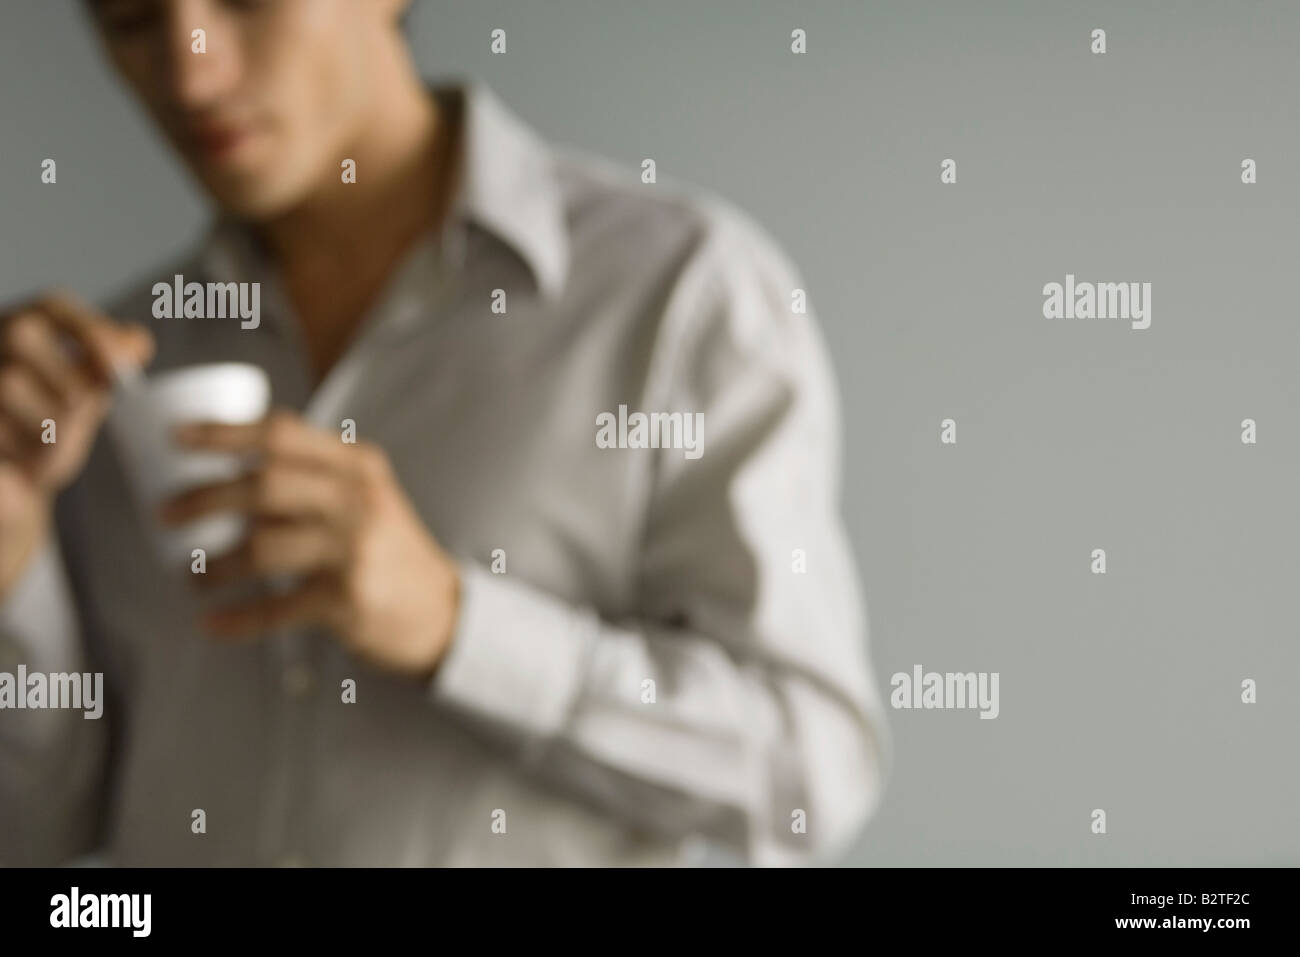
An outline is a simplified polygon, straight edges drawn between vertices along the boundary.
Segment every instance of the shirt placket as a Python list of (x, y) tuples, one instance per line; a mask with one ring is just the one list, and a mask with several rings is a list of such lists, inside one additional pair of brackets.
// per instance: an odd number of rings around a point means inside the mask
[[(267, 643), (271, 673), (278, 678), (275, 727), (272, 734), (263, 845), (266, 859), (281, 866), (313, 866), (313, 837), (320, 825), (313, 817), (313, 787), (319, 786), (318, 762), (329, 759), (325, 751), (326, 709), (342, 700), (333, 696), (342, 691), (324, 687), (326, 656), (334, 638), (315, 628), (284, 628)], [(365, 322), (362, 333), (303, 404), (303, 418), (316, 427), (342, 435), (342, 419), (356, 418), (361, 432), (365, 415), (378, 411), (365, 406), (365, 374), (388, 332), (398, 330), (437, 310), (448, 294), (454, 277), (465, 265), (468, 227), (458, 219), (446, 227), (437, 246), (422, 246), (400, 266), (398, 275)], [(301, 358), (306, 352), (282, 287), (268, 271), (264, 300), (277, 310), (281, 328)]]
[[(268, 636), (263, 646), (269, 675), (268, 692), (272, 696), (267, 712), (274, 716), (268, 732), (268, 758), (259, 843), (264, 863), (282, 866), (310, 866), (311, 795), (308, 790), (312, 777), (312, 710), (320, 692), (309, 629), (283, 628)], [(276, 274), (263, 262), (252, 263), (257, 280), (261, 282), (264, 311), (271, 320), (266, 329), (273, 334), (277, 368), (297, 372), (291, 391), (279, 395), (281, 401), (299, 408), (309, 399), (310, 388), (302, 358), (305, 354), (284, 290)], [(282, 593), (296, 584), (288, 579), (269, 583), (271, 591)]]

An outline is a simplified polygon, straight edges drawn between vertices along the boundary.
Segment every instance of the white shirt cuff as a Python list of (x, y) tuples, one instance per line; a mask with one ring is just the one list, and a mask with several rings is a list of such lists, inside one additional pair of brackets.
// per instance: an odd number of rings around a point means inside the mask
[(429, 686), (432, 699), (496, 721), (526, 736), (542, 738), (559, 733), (580, 690), (591, 645), (600, 623), (594, 612), (575, 608), (528, 584), (493, 573), (471, 561), (461, 563), (460, 611), (453, 641)]
[[(29, 561), (28, 565), (0, 605), (0, 665), (14, 665), (20, 657), (31, 668), (39, 668), (44, 663), (68, 663), (79, 656), (78, 636), (79, 628), (58, 546), (52, 536)], [(1, 666), (0, 670), (13, 670)]]

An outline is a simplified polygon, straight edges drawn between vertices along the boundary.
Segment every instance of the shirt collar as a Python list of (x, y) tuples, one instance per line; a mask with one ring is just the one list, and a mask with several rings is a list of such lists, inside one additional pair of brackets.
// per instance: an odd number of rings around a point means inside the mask
[(547, 298), (557, 298), (563, 289), (569, 265), (569, 249), (561, 190), (555, 172), (552, 153), (542, 138), (502, 102), (491, 87), (480, 80), (431, 87), (439, 96), (462, 96), (464, 125), (462, 131), (462, 183), (453, 202), (452, 221), (469, 219), (510, 245), (529, 267), (539, 288)]
[[(527, 265), (541, 294), (554, 301), (564, 289), (570, 256), (562, 196), (550, 149), (540, 135), (503, 104), (490, 85), (476, 79), (426, 85), (444, 103), (458, 103), (463, 109), (460, 142), (461, 177), (442, 236), (459, 247), (452, 254), (463, 253), (463, 226), (472, 222), (511, 247)], [(252, 275), (269, 279), (265, 263), (260, 262), (255, 244), (240, 223), (228, 215), (219, 215), (210, 229), (201, 254), (210, 274), (221, 276)]]

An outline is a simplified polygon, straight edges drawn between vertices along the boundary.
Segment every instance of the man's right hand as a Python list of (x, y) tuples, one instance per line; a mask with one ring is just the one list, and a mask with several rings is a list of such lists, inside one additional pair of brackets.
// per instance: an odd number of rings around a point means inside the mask
[[(0, 313), (0, 602), (18, 579), (49, 533), (53, 498), (80, 473), (109, 405), (114, 368), (123, 364), (144, 365), (152, 356), (155, 344), (144, 326), (127, 326), (108, 318), (74, 296), (60, 291)], [(54, 422), (54, 442), (46, 442), (46, 419)]]

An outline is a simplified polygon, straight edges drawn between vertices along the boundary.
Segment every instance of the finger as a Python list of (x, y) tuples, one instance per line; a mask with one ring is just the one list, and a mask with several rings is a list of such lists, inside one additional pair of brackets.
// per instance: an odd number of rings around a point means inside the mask
[(195, 422), (179, 426), (174, 434), (179, 445), (195, 449), (240, 453), (261, 452), (271, 457), (334, 467), (347, 467), (351, 461), (347, 448), (337, 435), (313, 427), (296, 414), (287, 410), (277, 410), (258, 422), (246, 424), (230, 424), (215, 422)]
[(51, 322), (36, 311), (26, 311), (15, 316), (6, 323), (0, 341), (0, 349), (11, 361), (28, 366), (37, 376), (45, 388), (58, 397), (61, 405), (66, 408), (74, 403), (80, 396), (89, 394), (100, 388), (99, 384), (69, 359)]
[(153, 355), (154, 346), (152, 338), (146, 329), (139, 325), (125, 326), (114, 321), (74, 294), (64, 291), (56, 291), (37, 301), (36, 307), (55, 322), (59, 329), (71, 337), (82, 350), (96, 374), (103, 383), (110, 383), (114, 380), (116, 367), (123, 363), (145, 364)]
[(316, 575), (306, 580), (295, 590), (207, 613), (203, 620), (204, 627), (215, 636), (227, 638), (244, 638), (266, 633), (282, 627), (302, 625), (322, 625), (338, 629), (342, 623), (342, 608), (336, 583), (330, 575)]
[(205, 575), (200, 578), (201, 584), (213, 586), (239, 580), (264, 579), (285, 574), (299, 574), (339, 569), (345, 563), (347, 548), (343, 536), (322, 523), (311, 522), (255, 522), (247, 539), (233, 551), (209, 561)]
[(348, 497), (342, 481), (336, 474), (285, 463), (277, 462), (235, 478), (187, 490), (163, 503), (159, 513), (160, 520), (169, 525), (182, 524), (214, 512), (231, 511), (272, 518), (318, 518), (323, 520), (344, 519), (348, 513)]
[(0, 460), (14, 464), (30, 477), (31, 459), (34, 452), (38, 449), (39, 441), (35, 439), (8, 416), (0, 412)]
[(22, 436), (39, 444), (40, 437), (43, 430), (42, 422), (48, 418), (55, 418), (64, 408), (56, 395), (48, 391), (38, 378), (28, 367), (11, 363), (0, 367), (0, 412), (18, 431)]

